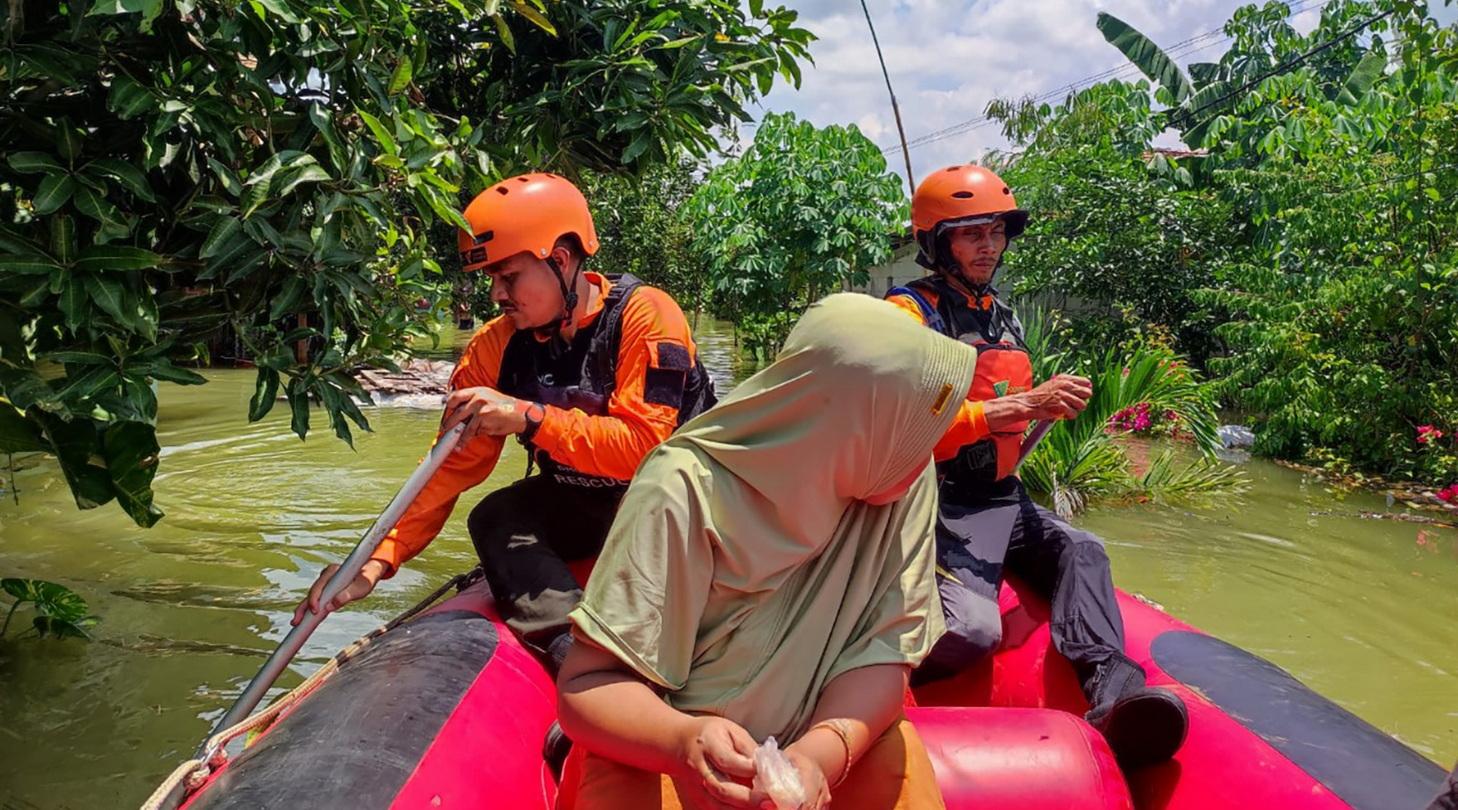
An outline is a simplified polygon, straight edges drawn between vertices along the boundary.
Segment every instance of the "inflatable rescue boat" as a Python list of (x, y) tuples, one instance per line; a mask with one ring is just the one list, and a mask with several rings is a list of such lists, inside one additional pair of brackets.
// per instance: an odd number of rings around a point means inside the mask
[[(1087, 708), (1071, 668), (1051, 647), (1046, 605), (1013, 582), (1000, 593), (1005, 633), (1001, 647), (981, 668), (920, 688), (907, 712), (926, 742), (949, 810), (1016, 808), (1020, 810), (1275, 808), (1290, 810), (1422, 810), (1440, 787), (1446, 774), (1438, 765), (1307, 688), (1282, 669), (1120, 593), (1129, 654), (1149, 672), (1149, 683), (1176, 690), (1190, 709), (1189, 738), (1173, 761), (1124, 776), (1102, 738), (1080, 718)], [(560, 785), (543, 759), (543, 739), (556, 711), (553, 685), (546, 672), (498, 619), (485, 583), (476, 582), (440, 604), (359, 640), (289, 695), (211, 740), (212, 755), (180, 766), (149, 801), (147, 808), (202, 810), (285, 808), (365, 810), (434, 808), (569, 809), (575, 804), (576, 754), (569, 758)], [(222, 755), (224, 742), (246, 735), (247, 745), (231, 759)]]

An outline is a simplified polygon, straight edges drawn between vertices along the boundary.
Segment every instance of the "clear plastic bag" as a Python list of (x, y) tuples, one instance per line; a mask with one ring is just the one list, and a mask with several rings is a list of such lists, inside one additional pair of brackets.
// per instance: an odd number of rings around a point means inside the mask
[(766, 793), (774, 803), (777, 810), (798, 810), (806, 800), (805, 791), (797, 768), (779, 748), (776, 739), (772, 736), (757, 748), (753, 755), (755, 770), (753, 787)]

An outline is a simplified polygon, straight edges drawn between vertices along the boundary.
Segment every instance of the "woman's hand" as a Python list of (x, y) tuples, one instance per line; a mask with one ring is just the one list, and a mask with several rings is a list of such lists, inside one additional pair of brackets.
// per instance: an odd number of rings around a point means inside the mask
[[(829, 807), (831, 798), (827, 779), (819, 764), (812, 759), (791, 749), (786, 749), (784, 753), (797, 770), (806, 799), (797, 810), (822, 810)], [(760, 810), (778, 810), (773, 801), (766, 799), (760, 803)]]
[(639, 676), (625, 669), (620, 660), (579, 633), (576, 637), (559, 674), (559, 718), (564, 732), (588, 751), (611, 752), (610, 759), (650, 773), (670, 775), (683, 805), (694, 810), (757, 810), (763, 794), (754, 795), (750, 787), (755, 772), (752, 755), (757, 746), (747, 730), (724, 718), (687, 715), (671, 707)]
[(680, 742), (679, 768), (671, 774), (681, 800), (695, 810), (723, 810), (727, 808), (758, 808), (763, 796), (753, 792), (750, 786), (755, 773), (753, 754), (757, 746), (751, 735), (742, 727), (732, 721), (718, 717), (696, 717), (686, 727)]

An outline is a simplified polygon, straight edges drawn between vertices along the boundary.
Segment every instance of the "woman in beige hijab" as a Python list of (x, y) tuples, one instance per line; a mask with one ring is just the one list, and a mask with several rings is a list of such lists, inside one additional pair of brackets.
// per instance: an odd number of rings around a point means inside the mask
[(631, 807), (752, 808), (772, 806), (753, 784), (755, 746), (774, 735), (800, 776), (809, 810), (826, 807), (832, 794), (837, 808), (942, 808), (926, 752), (901, 714), (908, 674), (944, 630), (934, 579), (935, 482), (930, 452), (951, 421), (973, 375), (975, 351), (917, 325), (889, 304), (864, 296), (842, 293), (813, 305), (790, 335), (778, 359), (648, 455), (629, 487), (581, 604), (571, 615), (576, 640), (559, 677), (560, 722), (566, 734), (587, 750), (576, 810)]

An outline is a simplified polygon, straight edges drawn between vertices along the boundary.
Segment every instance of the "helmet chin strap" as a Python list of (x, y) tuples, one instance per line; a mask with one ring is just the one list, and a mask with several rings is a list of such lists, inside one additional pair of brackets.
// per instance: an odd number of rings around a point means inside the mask
[(549, 328), (551, 345), (554, 352), (566, 348), (567, 341), (562, 334), (563, 328), (570, 322), (579, 300), (576, 285), (582, 269), (582, 261), (577, 264), (570, 284), (565, 280), (561, 265), (557, 262), (553, 256), (549, 255), (544, 260), (558, 281), (563, 300), (563, 313), (552, 322)]
[(953, 260), (948, 257), (942, 257), (938, 269), (941, 274), (974, 296), (981, 296), (989, 294), (992, 289), (992, 284), (1003, 263), (1003, 258), (999, 257), (998, 264), (986, 283), (974, 284), (968, 281), (959, 265)]

